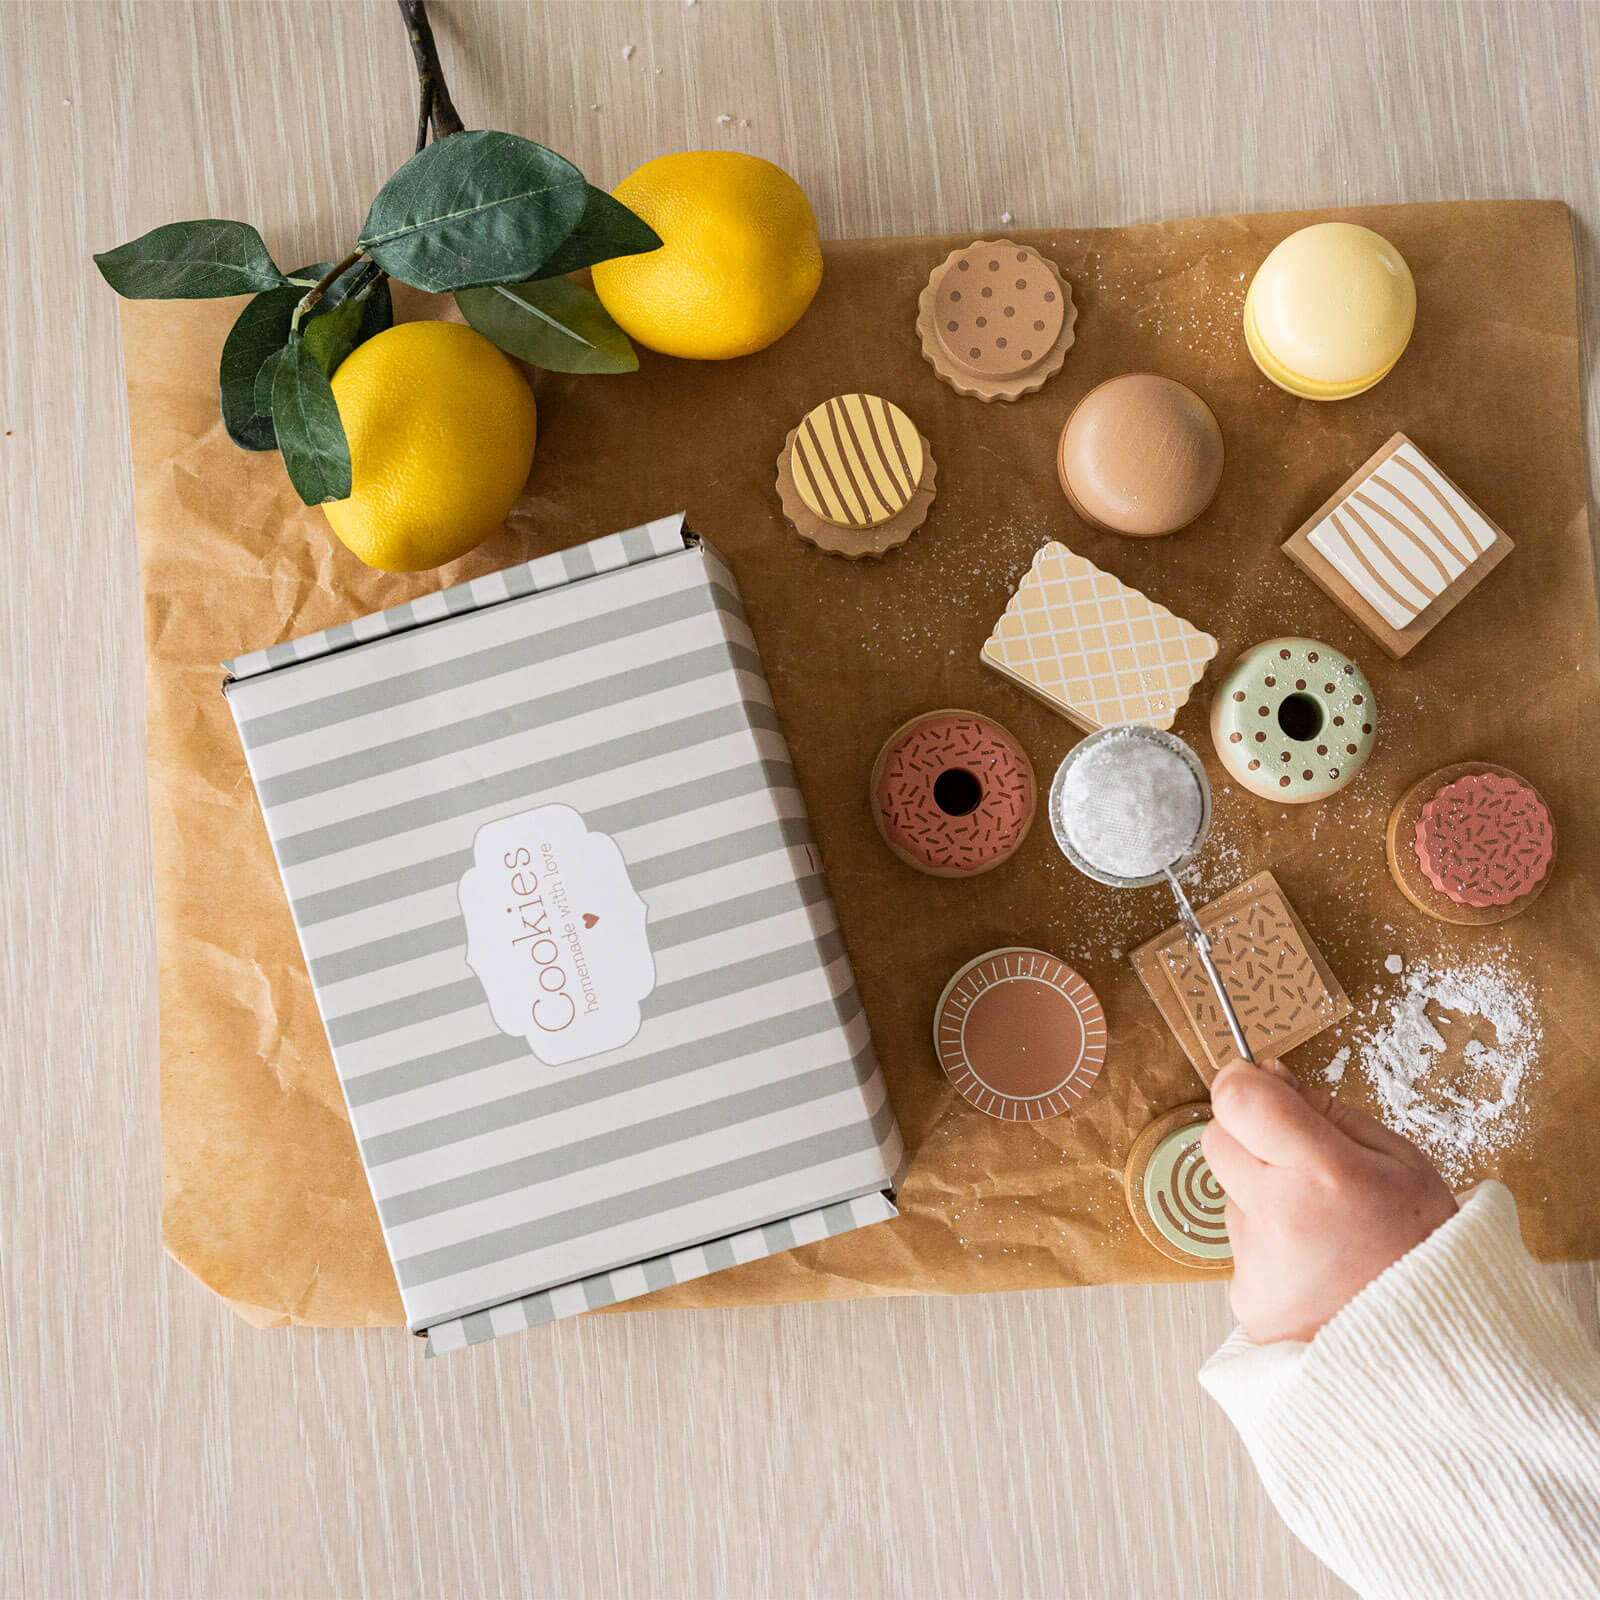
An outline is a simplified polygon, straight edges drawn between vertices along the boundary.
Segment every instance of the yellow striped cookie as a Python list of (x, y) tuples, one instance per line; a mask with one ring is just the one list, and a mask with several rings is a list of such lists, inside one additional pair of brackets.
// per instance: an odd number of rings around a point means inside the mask
[(906, 510), (917, 490), (924, 467), (923, 447), (915, 426), (897, 406), (871, 395), (851, 394), (833, 398), (806, 414), (795, 435), (790, 465), (796, 490), (809, 512), (838, 528), (865, 529), (885, 523)]

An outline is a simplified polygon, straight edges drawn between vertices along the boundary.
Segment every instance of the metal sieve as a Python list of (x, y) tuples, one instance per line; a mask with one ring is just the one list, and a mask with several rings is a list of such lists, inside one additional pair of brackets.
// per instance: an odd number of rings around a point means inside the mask
[[(1080, 741), (1060, 764), (1050, 788), (1049, 805), (1050, 826), (1059, 848), (1073, 866), (1090, 879), (1115, 889), (1132, 889), (1168, 882), (1177, 902), (1181, 928), (1213, 988), (1235, 1046), (1243, 1060), (1254, 1065), (1254, 1059), (1211, 951), (1211, 944), (1176, 876), (1194, 860), (1205, 842), (1212, 820), (1212, 799), (1209, 780), (1200, 759), (1186, 743), (1170, 733), (1144, 725), (1128, 724), (1105, 728)], [(1161, 750), (1187, 770), (1200, 793), (1201, 813), (1196, 833), (1187, 848), (1159, 871), (1134, 878), (1109, 872), (1087, 859), (1069, 837), (1062, 815), (1063, 788), (1069, 772), (1083, 756), (1108, 740), (1132, 738), (1143, 740)], [(1133, 821), (1112, 816), (1097, 819), (1114, 827), (1125, 824), (1129, 842), (1137, 842)]]

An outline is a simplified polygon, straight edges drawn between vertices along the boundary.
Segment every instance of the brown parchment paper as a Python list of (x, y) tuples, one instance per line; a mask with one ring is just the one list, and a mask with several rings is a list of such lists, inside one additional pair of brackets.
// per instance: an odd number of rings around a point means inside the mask
[[(615, 378), (536, 377), (541, 438), (529, 490), (504, 531), (452, 568), (401, 578), (366, 570), (292, 494), (277, 458), (239, 453), (218, 422), (215, 364), (237, 303), (127, 304), (124, 321), (147, 632), (149, 760), (159, 926), (165, 1241), (173, 1257), (255, 1322), (396, 1323), (402, 1312), (293, 929), (219, 682), (222, 659), (680, 508), (727, 555), (741, 583), (825, 860), (912, 1164), (900, 1220), (670, 1290), (637, 1304), (713, 1305), (904, 1292), (958, 1292), (1184, 1276), (1143, 1242), (1124, 1210), (1120, 1178), (1128, 1146), (1151, 1117), (1203, 1091), (1125, 958), (1173, 920), (1169, 898), (1154, 889), (1117, 896), (1074, 875), (1041, 820), (1017, 857), (966, 883), (919, 876), (884, 850), (865, 806), (867, 776), (883, 737), (922, 709), (964, 705), (997, 717), (1022, 739), (1044, 781), (1079, 735), (1068, 723), (979, 664), (979, 648), (1038, 544), (1055, 537), (1220, 637), (1212, 681), (1240, 648), (1281, 633), (1310, 633), (1356, 655), (1373, 680), (1383, 719), (1376, 753), (1359, 780), (1320, 808), (1265, 804), (1222, 782), (1206, 734), (1207, 683), (1177, 722), (1220, 780), (1202, 897), (1271, 868), (1356, 1004), (1356, 1016), (1295, 1052), (1290, 1064), (1314, 1072), (1399, 983), (1382, 969), (1389, 953), (1447, 961), (1492, 949), (1536, 983), (1546, 1042), (1523, 1137), (1485, 1168), (1516, 1191), (1529, 1244), (1545, 1259), (1600, 1255), (1593, 1144), (1600, 1117), (1600, 823), (1594, 802), (1600, 670), (1580, 418), (1573, 248), (1562, 204), (1498, 202), (1237, 217), (1019, 236), (1061, 264), (1080, 307), (1075, 348), (1041, 393), (985, 406), (945, 388), (921, 357), (914, 327), (918, 292), (955, 237), (831, 244), (822, 292), (795, 332), (758, 357), (703, 365), (643, 355), (639, 373)], [(1277, 549), (1304, 517), (1397, 428), (1408, 432), (1517, 542), (1516, 552), (1404, 663), (1393, 663)], [(1248, 359), (1238, 319), (1249, 274), (1291, 229), (1328, 216), (1363, 221), (1397, 242), (1419, 283), (1416, 337), (1393, 374), (1369, 394), (1337, 404), (1302, 403), (1266, 384)], [(1102, 1079), (1076, 1114), (1035, 1126), (1000, 1125), (969, 1109), (942, 1080), (930, 1047), (931, 1010), (956, 965), (998, 945), (1038, 945), (1076, 963), (1104, 1000), (1113, 1038)], [(1492, 759), (1528, 776), (1552, 804), (1561, 839), (1555, 881), (1528, 915), (1489, 932), (1444, 928), (1413, 911), (1387, 877), (1382, 836), (1389, 806), (1420, 773), (1461, 758)], [(1228, 450), (1221, 492), (1201, 523), (1169, 539), (1134, 541), (1092, 531), (1070, 514), (1055, 480), (1055, 440), (1073, 403), (1106, 376), (1151, 368), (1195, 386), (1219, 415)], [(851, 564), (804, 545), (781, 518), (773, 468), (786, 433), (811, 405), (856, 388), (887, 396), (911, 414), (938, 460), (938, 497), (923, 529), (880, 562)], [(402, 315), (445, 314), (445, 304), (403, 296)]]

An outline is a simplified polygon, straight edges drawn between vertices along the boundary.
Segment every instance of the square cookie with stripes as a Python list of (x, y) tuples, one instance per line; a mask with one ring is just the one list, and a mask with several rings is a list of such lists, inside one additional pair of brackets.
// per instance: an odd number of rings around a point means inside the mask
[(1291, 536), (1283, 548), (1287, 555), (1397, 660), (1406, 655), (1486, 577), (1513, 548), (1513, 541), (1403, 433), (1397, 433)]

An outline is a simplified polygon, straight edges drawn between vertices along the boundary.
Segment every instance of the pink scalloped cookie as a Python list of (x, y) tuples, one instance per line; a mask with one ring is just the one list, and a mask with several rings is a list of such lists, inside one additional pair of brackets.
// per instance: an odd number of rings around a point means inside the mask
[(1035, 813), (1037, 789), (1031, 762), (1016, 740), (1000, 724), (976, 713), (944, 709), (921, 716), (897, 729), (879, 753), (872, 776), (870, 794), (875, 821), (886, 844), (905, 863), (936, 876), (967, 877), (987, 871), (1010, 857), (1025, 839)]
[(1482, 907), (1509, 905), (1527, 895), (1544, 877), (1554, 853), (1554, 828), (1548, 811), (1535, 789), (1511, 778), (1490, 772), (1463, 777), (1442, 787), (1424, 807), (1415, 829), (1415, 851), (1426, 877), (1437, 890), (1458, 904)]

